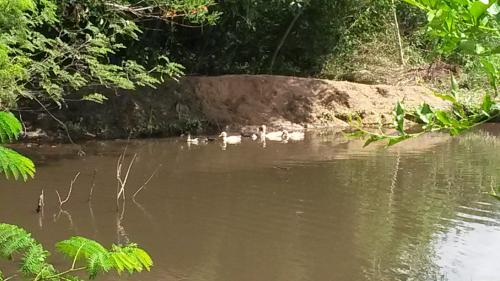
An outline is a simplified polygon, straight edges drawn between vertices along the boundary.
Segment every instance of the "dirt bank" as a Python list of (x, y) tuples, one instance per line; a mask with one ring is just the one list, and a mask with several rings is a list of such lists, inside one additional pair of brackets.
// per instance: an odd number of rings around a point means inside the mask
[(102, 105), (82, 101), (68, 102), (63, 109), (54, 109), (50, 112), (63, 122), (64, 126), (53, 120), (49, 114), (42, 112), (29, 114), (26, 118), (31, 129), (40, 128), (48, 134), (64, 136), (64, 127), (76, 138), (85, 137), (112, 138), (149, 136), (178, 134), (183, 130), (213, 132), (223, 129), (235, 131), (266, 123), (270, 128), (290, 127), (297, 128), (346, 127), (349, 115), (360, 115), (367, 126), (378, 123), (381, 116), (383, 122), (389, 122), (391, 112), (396, 101), (403, 100), (408, 107), (414, 107), (424, 101), (437, 107), (446, 107), (446, 103), (433, 96), (430, 91), (418, 86), (405, 86), (369, 85), (317, 79), (261, 75), (229, 75), (215, 77), (186, 77), (178, 83), (170, 83), (157, 89), (141, 89), (134, 92), (124, 91), (112, 92), (108, 90), (104, 91), (109, 100)]

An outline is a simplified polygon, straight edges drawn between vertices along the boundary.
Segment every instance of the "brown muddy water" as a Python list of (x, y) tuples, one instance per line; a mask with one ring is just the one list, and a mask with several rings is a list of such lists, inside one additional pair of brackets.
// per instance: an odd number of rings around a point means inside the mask
[[(150, 253), (156, 263), (151, 272), (128, 277), (104, 276), (100, 280), (165, 280), (220, 281), (377, 280), (499, 280), (498, 263), (500, 256), (500, 203), (483, 193), (499, 184), (500, 154), (500, 126), (491, 127), (453, 139), (442, 135), (429, 136), (408, 142), (387, 150), (382, 147), (363, 148), (360, 142), (333, 135), (308, 135), (304, 142), (283, 144), (268, 142), (265, 148), (249, 140), (223, 150), (218, 143), (190, 147), (181, 139), (167, 139), (132, 141), (128, 148), (128, 157), (138, 153), (128, 181), (125, 213), (117, 215), (115, 205), (116, 183), (116, 162), (125, 145), (124, 141), (91, 142), (84, 144), (85, 156), (79, 157), (72, 146), (34, 146), (22, 150), (35, 159), (38, 166), (37, 178), (25, 184), (0, 180), (0, 221), (19, 225), (29, 230), (42, 244), (49, 245), (73, 235), (87, 236), (107, 245), (129, 241), (137, 242)], [(59, 211), (56, 190), (65, 195), (76, 172), (81, 172), (63, 212)], [(46, 204), (43, 217), (33, 212), (41, 188), (45, 190)], [(151, 175), (160, 164), (159, 170), (134, 202), (130, 197)], [(90, 205), (87, 200), (94, 171), (96, 171), (94, 195)], [(57, 254), (52, 257), (58, 266), (61, 259)]]

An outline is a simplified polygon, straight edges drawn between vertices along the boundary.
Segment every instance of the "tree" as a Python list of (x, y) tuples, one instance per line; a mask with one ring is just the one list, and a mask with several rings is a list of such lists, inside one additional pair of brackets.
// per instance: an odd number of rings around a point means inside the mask
[[(126, 57), (125, 50), (130, 41), (137, 40), (142, 31), (138, 21), (151, 19), (167, 21), (172, 23), (185, 22), (196, 24), (213, 24), (219, 15), (209, 11), (209, 7), (214, 4), (214, 0), (186, 1), (171, 0), (123, 1), (85, 0), (81, 1), (67, 0), (0, 0), (0, 110), (14, 108), (19, 97), (34, 99), (49, 98), (59, 104), (63, 103), (65, 94), (74, 92), (87, 86), (97, 85), (127, 89), (133, 89), (137, 86), (153, 86), (161, 82), (166, 78), (177, 78), (182, 74), (183, 66), (171, 61), (165, 54), (159, 54), (142, 63)], [(82, 98), (101, 102), (104, 96), (93, 94)]]

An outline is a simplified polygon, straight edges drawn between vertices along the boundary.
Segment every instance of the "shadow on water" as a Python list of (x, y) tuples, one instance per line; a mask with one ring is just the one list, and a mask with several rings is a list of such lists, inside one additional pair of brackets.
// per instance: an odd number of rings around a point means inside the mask
[[(152, 272), (140, 275), (140, 280), (471, 280), (497, 280), (496, 262), (500, 256), (500, 222), (498, 203), (483, 194), (498, 185), (500, 151), (499, 126), (493, 126), (455, 139), (442, 135), (429, 136), (401, 144), (390, 149), (374, 146), (364, 149), (361, 142), (330, 135), (308, 135), (304, 143), (267, 143), (265, 148), (251, 141), (244, 141), (241, 145), (229, 146), (223, 151), (218, 143), (196, 146), (179, 139), (133, 141), (129, 144), (127, 157), (137, 154), (127, 184), (125, 205), (116, 212), (116, 165), (125, 145), (124, 141), (92, 142), (85, 144), (86, 156), (75, 156), (73, 149), (66, 146), (30, 148), (25, 151), (40, 162), (36, 179), (25, 184), (1, 181), (0, 198), (0, 221), (21, 225), (29, 230), (46, 246), (72, 235), (87, 236), (107, 244), (134, 241), (149, 251), (155, 262)], [(79, 171), (79, 176), (74, 185), (70, 199), (60, 209), (56, 189), (64, 197), (72, 180)], [(42, 215), (35, 212), (36, 204), (43, 187), (45, 202)], [(132, 200), (133, 193), (147, 182), (142, 191)], [(107, 276), (102, 280), (123, 280), (115, 276)], [(93, 185), (92, 200), (87, 202)]]

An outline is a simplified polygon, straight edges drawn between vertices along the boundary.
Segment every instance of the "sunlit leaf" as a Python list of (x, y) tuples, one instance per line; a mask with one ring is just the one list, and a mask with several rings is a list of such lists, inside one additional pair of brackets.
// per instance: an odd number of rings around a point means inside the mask
[(373, 135), (369, 137), (365, 142), (364, 147), (365, 147), (375, 142), (376, 142), (386, 139), (384, 138), (386, 137), (377, 135)]

